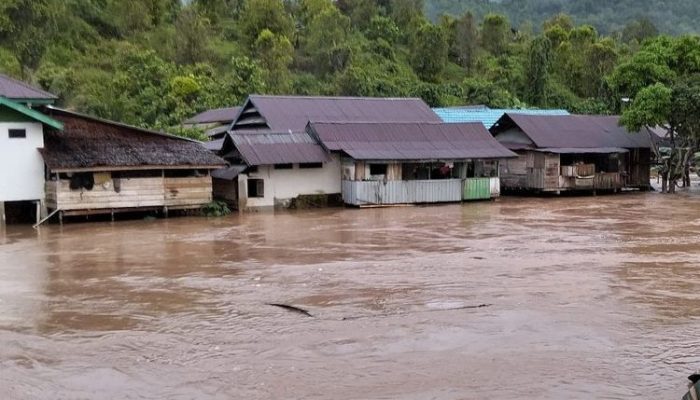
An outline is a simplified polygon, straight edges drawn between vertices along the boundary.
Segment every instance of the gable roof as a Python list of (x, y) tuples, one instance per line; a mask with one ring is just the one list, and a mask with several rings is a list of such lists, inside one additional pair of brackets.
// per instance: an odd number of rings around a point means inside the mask
[(643, 131), (630, 133), (623, 127), (619, 125), (619, 116), (602, 116), (580, 115), (556, 116), (539, 116), (516, 114), (506, 114), (491, 128), (491, 132), (495, 135), (508, 129), (518, 128), (532, 141), (537, 148), (621, 148), (625, 149), (636, 148), (651, 148), (651, 141), (649, 134)]
[(185, 124), (197, 124), (220, 123), (230, 123), (235, 120), (235, 119), (242, 107), (229, 107), (225, 108), (220, 108), (208, 110), (200, 113), (184, 121)]
[(29, 118), (48, 126), (58, 130), (62, 130), (64, 125), (60, 122), (42, 113), (27, 107), (14, 101), (8, 99), (0, 96), (0, 105), (8, 108), (14, 111), (24, 115)]
[(3, 74), (0, 74), (0, 96), (5, 97), (11, 100), (21, 102), (30, 102), (30, 100), (41, 103), (53, 103), (57, 98), (57, 96), (43, 90), (34, 87), (26, 83)]
[(487, 129), (491, 128), (505, 113), (531, 115), (569, 115), (569, 112), (563, 109), (492, 109), (485, 106), (464, 106), (462, 107), (433, 108), (433, 110), (444, 122), (448, 123), (481, 122)]
[(45, 132), (45, 141), (44, 148), (40, 150), (46, 164), (54, 172), (77, 170), (127, 170), (135, 167), (172, 168), (200, 168), (204, 169), (215, 168), (225, 165), (223, 160), (207, 150), (198, 142), (183, 138), (69, 111), (51, 107), (46, 110), (52, 117), (62, 122), (65, 129), (61, 132), (51, 131)]
[(241, 157), (247, 164), (252, 166), (261, 165), (327, 162), (331, 160), (324, 148), (305, 132), (294, 133), (290, 132), (250, 132), (242, 133), (231, 132), (229, 136)]
[(516, 155), (508, 150), (495, 140), (487, 130), (479, 123), (450, 124), (438, 123), (364, 123), (340, 123), (310, 122), (308, 128), (310, 133), (317, 138), (328, 151), (341, 151), (358, 160), (414, 160), (508, 158)]
[(354, 121), (375, 122), (441, 122), (440, 118), (433, 112), (425, 102), (417, 98), (391, 98), (345, 97), (291, 96), (272, 96), (250, 95), (240, 114), (232, 125), (232, 130), (240, 130), (303, 131), (309, 121), (350, 122)]

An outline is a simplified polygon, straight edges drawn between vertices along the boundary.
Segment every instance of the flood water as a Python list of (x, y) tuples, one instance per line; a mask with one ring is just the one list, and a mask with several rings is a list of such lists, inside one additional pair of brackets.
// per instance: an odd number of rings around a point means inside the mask
[[(686, 391), (686, 376), (700, 367), (700, 194), (661, 195), (652, 193), (594, 197), (504, 198), (497, 202), (439, 206), (374, 209), (337, 209), (292, 213), (236, 215), (220, 219), (190, 218), (109, 223), (80, 223), (40, 228), (10, 227), (0, 235), (0, 399), (494, 399), (679, 399)], [(308, 309), (313, 318), (266, 304), (285, 303)]]

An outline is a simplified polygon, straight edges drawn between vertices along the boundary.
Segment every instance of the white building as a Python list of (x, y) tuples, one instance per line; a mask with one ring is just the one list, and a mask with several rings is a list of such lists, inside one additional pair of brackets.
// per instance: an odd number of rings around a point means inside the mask
[(321, 206), (340, 202), (341, 184), (341, 170), (339, 156), (329, 154), (305, 132), (297, 133), (280, 133), (259, 132), (246, 134), (232, 133), (225, 140), (224, 151), (228, 160), (235, 160), (233, 165), (227, 169), (213, 172), (215, 197), (226, 200), (240, 210), (272, 208), (290, 208), (316, 206)]
[(54, 101), (55, 96), (3, 75), (0, 75), (0, 224), (5, 224), (7, 217), (25, 219), (29, 214), (33, 214), (32, 220), (40, 218), (43, 213), (44, 189), (45, 176), (43, 160), (39, 151), (44, 145), (44, 129), (48, 127), (59, 130), (63, 129), (61, 123), (29, 107), (38, 104), (49, 104)]

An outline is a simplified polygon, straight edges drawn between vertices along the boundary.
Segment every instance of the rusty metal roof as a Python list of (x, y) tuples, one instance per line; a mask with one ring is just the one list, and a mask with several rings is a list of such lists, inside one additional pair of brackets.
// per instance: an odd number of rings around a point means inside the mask
[(229, 134), (234, 145), (246, 163), (250, 166), (295, 163), (306, 163), (327, 162), (331, 160), (326, 150), (305, 132), (249, 132), (239, 133), (233, 132)]
[(314, 136), (330, 151), (343, 151), (353, 158), (363, 160), (432, 160), (504, 158), (516, 156), (496, 141), (481, 123), (457, 123), (453, 124), (437, 123), (342, 123), (313, 122), (308, 125), (309, 132)]
[(31, 100), (41, 100), (51, 102), (57, 99), (57, 96), (43, 90), (34, 87), (26, 83), (0, 73), (0, 96), (8, 98), (8, 99), (21, 102)]
[(261, 129), (275, 131), (303, 131), (309, 121), (348, 122), (441, 122), (439, 116), (433, 112), (427, 104), (418, 98), (387, 98), (353, 97), (284, 96), (272, 96), (250, 95), (241, 113), (232, 126), (233, 130), (242, 130)]
[(229, 107), (225, 108), (220, 108), (208, 110), (198, 114), (184, 121), (185, 124), (196, 124), (219, 123), (231, 123), (236, 117), (241, 109), (241, 107)]
[(506, 114), (491, 129), (491, 133), (496, 134), (512, 128), (518, 128), (530, 138), (537, 148), (651, 148), (651, 140), (649, 134), (643, 131), (630, 133), (623, 127), (619, 125), (619, 116), (611, 116), (571, 115), (562, 116), (540, 115)]

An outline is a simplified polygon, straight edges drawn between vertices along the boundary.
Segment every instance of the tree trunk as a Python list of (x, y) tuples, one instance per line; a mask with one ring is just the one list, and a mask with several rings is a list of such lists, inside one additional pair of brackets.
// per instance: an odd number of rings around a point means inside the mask
[(664, 172), (660, 175), (662, 176), (662, 186), (661, 193), (667, 193), (668, 185), (668, 173), (666, 172)]

